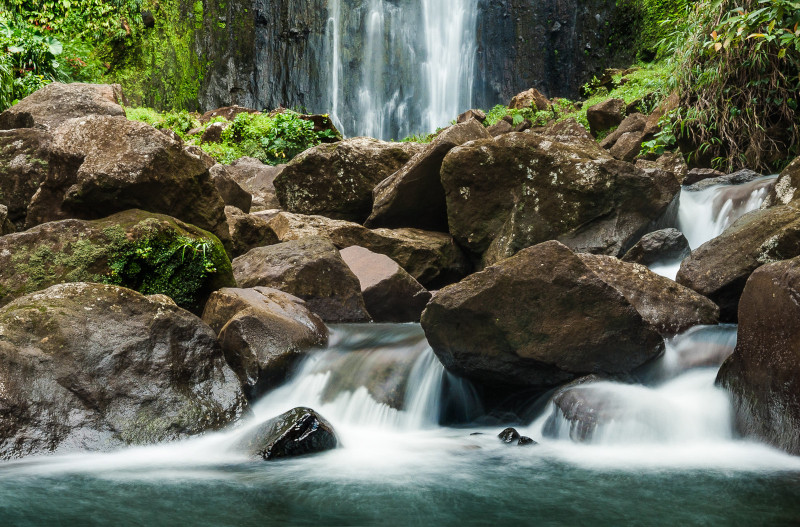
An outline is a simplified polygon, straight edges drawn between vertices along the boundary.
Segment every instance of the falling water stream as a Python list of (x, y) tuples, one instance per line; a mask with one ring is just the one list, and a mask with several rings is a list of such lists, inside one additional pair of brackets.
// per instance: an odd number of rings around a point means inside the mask
[(477, 0), (359, 0), (355, 1), (329, 0), (328, 36), (330, 49), (331, 71), (329, 82), (331, 114), (335, 122), (347, 135), (376, 137), (382, 139), (401, 139), (412, 134), (430, 132), (447, 124), (471, 105), (476, 53)]

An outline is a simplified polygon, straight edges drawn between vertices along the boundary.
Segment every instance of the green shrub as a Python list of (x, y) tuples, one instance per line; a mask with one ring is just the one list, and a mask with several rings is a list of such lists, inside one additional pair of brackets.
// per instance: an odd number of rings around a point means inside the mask
[(797, 112), (800, 87), (800, 0), (705, 0), (698, 3), (685, 25), (684, 32), (689, 37), (677, 38), (673, 43), (673, 61), (676, 68), (675, 85), (681, 97), (680, 107), (672, 116), (679, 143), (694, 162), (728, 170), (744, 167), (765, 171), (776, 171), (798, 153), (800, 142), (800, 120)]
[(129, 120), (141, 121), (159, 129), (169, 129), (175, 131), (180, 137), (185, 137), (186, 133), (192, 129), (200, 126), (199, 122), (193, 115), (186, 111), (161, 112), (148, 108), (126, 108), (126, 114)]

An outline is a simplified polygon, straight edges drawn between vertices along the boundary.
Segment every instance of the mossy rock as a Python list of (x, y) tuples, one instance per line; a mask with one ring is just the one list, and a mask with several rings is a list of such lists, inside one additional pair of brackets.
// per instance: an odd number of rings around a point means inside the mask
[(230, 261), (221, 243), (213, 234), (170, 217), (133, 209), (99, 220), (66, 220), (44, 224), (24, 232), (0, 237), (0, 305), (4, 305), (18, 297), (59, 283), (74, 282), (96, 282), (124, 286), (147, 295), (162, 294), (170, 296), (179, 306), (199, 313), (209, 295), (220, 288), (235, 286)]

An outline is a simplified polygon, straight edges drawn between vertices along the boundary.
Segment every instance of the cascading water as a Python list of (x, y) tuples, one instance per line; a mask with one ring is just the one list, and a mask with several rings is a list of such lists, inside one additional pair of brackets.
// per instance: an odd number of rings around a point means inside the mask
[(447, 124), (471, 104), (476, 48), (477, 0), (404, 0), (400, 2), (385, 0), (367, 0), (343, 3), (339, 0), (329, 0), (328, 38), (331, 56), (330, 105), (333, 118), (347, 135), (362, 135), (386, 139), (399, 139), (415, 133), (429, 132)]
[[(720, 183), (709, 185), (702, 185), (700, 189), (692, 186), (682, 188), (679, 200), (677, 228), (683, 232), (692, 250), (721, 234), (728, 227), (742, 216), (761, 207), (767, 196), (771, 187), (777, 179), (777, 175), (760, 177), (741, 184)], [(664, 261), (651, 265), (649, 269), (661, 275), (675, 280), (681, 261)]]

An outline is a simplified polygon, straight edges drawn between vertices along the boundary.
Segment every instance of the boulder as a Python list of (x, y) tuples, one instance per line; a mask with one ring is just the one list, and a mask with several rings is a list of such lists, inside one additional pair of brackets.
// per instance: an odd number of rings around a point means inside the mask
[(222, 142), (223, 132), (232, 124), (228, 122), (216, 122), (209, 125), (202, 133), (200, 140), (203, 143), (218, 143)]
[(653, 168), (662, 169), (673, 174), (679, 183), (684, 184), (688, 174), (689, 168), (683, 156), (679, 153), (668, 152), (658, 157), (654, 160), (647, 160), (640, 158), (636, 160), (636, 166), (643, 169), (649, 169)]
[(253, 199), (252, 195), (238, 184), (232, 175), (228, 171), (227, 167), (223, 165), (216, 165), (208, 171), (212, 180), (226, 206), (233, 206), (246, 213), (249, 213)]
[(642, 132), (645, 126), (647, 119), (647, 117), (640, 113), (634, 113), (627, 116), (621, 123), (617, 129), (612, 132), (604, 139), (600, 142), (600, 146), (606, 149), (610, 149), (626, 134), (631, 133)]
[(13, 223), (9, 220), (8, 215), (8, 208), (4, 205), (0, 205), (0, 236), (5, 236), (3, 235), (14, 233), (16, 229)]
[(546, 389), (591, 373), (627, 373), (655, 358), (663, 351), (664, 342), (658, 330), (644, 318), (624, 295), (595, 272), (581, 257), (559, 242), (549, 241), (521, 251), (516, 255), (439, 291), (428, 304), (421, 321), (430, 345), (445, 367), (451, 372), (502, 390), (519, 388)]
[(590, 144), (594, 144), (595, 140), (590, 134), (588, 130), (574, 118), (568, 118), (568, 119), (550, 124), (537, 133), (553, 141), (561, 143)]
[(596, 375), (592, 375), (577, 380), (557, 390), (552, 399), (552, 411), (542, 429), (543, 435), (550, 438), (568, 438), (576, 443), (591, 442), (598, 429), (616, 422), (623, 422), (631, 417), (627, 412), (630, 408), (630, 402), (623, 396), (606, 385), (600, 384), (604, 379)]
[(232, 249), (232, 254), (234, 257), (242, 255), (246, 253), (253, 248), (276, 244), (280, 241), (270, 227), (267, 220), (257, 215), (248, 214), (233, 206), (226, 206), (225, 211), (231, 239)]
[(718, 178), (724, 177), (726, 174), (720, 171), (708, 168), (692, 168), (688, 173), (686, 178), (682, 183), (686, 185), (691, 185), (707, 179)]
[(329, 238), (337, 248), (342, 249), (354, 245), (366, 248), (373, 252), (388, 255), (425, 287), (434, 289), (456, 282), (468, 274), (471, 268), (465, 256), (448, 234), (414, 229), (368, 229), (356, 223), (334, 220), (320, 216), (309, 216), (280, 212), (270, 220), (269, 225), (281, 241), (300, 239), (309, 236), (321, 236)]
[(592, 106), (587, 109), (586, 117), (589, 124), (591, 133), (596, 136), (598, 132), (602, 132), (608, 130), (621, 124), (624, 118), (625, 102), (621, 99), (609, 99)]
[(255, 158), (243, 157), (226, 166), (225, 170), (241, 187), (252, 195), (252, 210), (257, 211), (281, 208), (275, 192), (274, 181), (277, 176), (281, 174), (286, 165), (269, 166)]
[(183, 307), (195, 311), (200, 311), (209, 294), (218, 288), (235, 285), (230, 262), (219, 240), (212, 234), (170, 217), (131, 209), (100, 220), (65, 220), (43, 224), (23, 232), (0, 237), (0, 305), (4, 305), (18, 297), (59, 283), (84, 281), (111, 283), (137, 290), (145, 294), (166, 294)]
[(247, 406), (236, 376), (226, 363), (212, 330), (197, 317), (171, 304), (148, 298), (134, 291), (112, 285), (72, 283), (57, 285), (19, 299), (0, 309), (0, 376), (2, 417), (0, 429), (0, 459), (11, 459), (25, 456), (82, 451), (105, 451), (132, 445), (153, 444), (180, 439), (225, 427), (242, 415)]
[(271, 389), (284, 382), (293, 368), (311, 348), (326, 346), (329, 331), (320, 318), (309, 311), (301, 299), (274, 289), (262, 287), (249, 289), (224, 288), (213, 293), (206, 304), (202, 319), (216, 332), (227, 362), (239, 378), (246, 396), (252, 401)]
[(311, 408), (298, 407), (270, 420), (247, 432), (245, 436), (238, 444), (237, 448), (252, 456), (260, 457), (267, 461), (318, 453), (336, 448), (338, 444), (338, 440), (331, 424)]
[(367, 310), (374, 322), (418, 322), (421, 314), (432, 295), (393, 260), (387, 256), (372, 252), (362, 247), (352, 246), (341, 250), (342, 258), (360, 282), (361, 290)]
[(491, 137), (482, 124), (473, 119), (467, 122), (449, 127), (441, 132), (431, 143), (427, 145), (399, 170), (378, 184), (373, 191), (374, 202), (371, 214), (365, 223), (366, 227), (384, 227), (393, 228), (410, 227), (444, 232), (448, 231), (445, 193), (440, 180), (441, 165), (446, 154), (455, 147), (476, 139), (487, 139)]
[(746, 214), (737, 220), (720, 235), (696, 249), (682, 263), (676, 278), (677, 282), (696, 291), (720, 305), (722, 322), (736, 322), (739, 299), (750, 275), (761, 265), (800, 256), (800, 211), (788, 204)]
[(121, 86), (117, 84), (109, 85), (101, 85), (77, 83), (64, 84), (55, 82), (43, 87), (0, 114), (0, 130), (9, 130), (19, 128), (37, 128), (53, 130), (69, 119), (94, 115), (124, 117), (125, 112), (121, 104), (124, 100)]
[(128, 120), (123, 117), (92, 116), (65, 122), (53, 132), (54, 140), (50, 160), (50, 171), (29, 204), (26, 223), (28, 227), (51, 221), (69, 218), (90, 219), (100, 218), (122, 211), (136, 208), (169, 215), (212, 232), (227, 246), (229, 242), (229, 234), (224, 212), (224, 203), (201, 160), (186, 153), (180, 143), (172, 140), (147, 124)]
[(509, 427), (501, 431), (498, 435), (498, 437), (503, 443), (510, 444), (519, 440), (520, 436), (519, 432), (514, 428)]
[(188, 154), (200, 159), (203, 164), (206, 168), (210, 169), (217, 164), (213, 157), (208, 154), (198, 146), (194, 145), (184, 145), (184, 151)]
[(521, 249), (548, 240), (557, 239), (577, 251), (621, 256), (660, 219), (679, 194), (680, 186), (672, 173), (656, 168), (642, 169), (612, 158), (594, 142), (575, 137), (568, 142), (555, 142), (546, 136), (532, 133), (512, 133), (495, 139), (475, 141), (450, 150), (442, 165), (441, 178), (446, 194), (450, 231), (458, 244), (477, 255), (482, 255), (484, 264), (492, 264), (512, 255)]
[(768, 197), (764, 205), (766, 207), (783, 204), (784, 205), (788, 204), (800, 198), (800, 194), (797, 190), (800, 186), (800, 157), (798, 157), (781, 172), (773, 190)]
[(688, 241), (680, 230), (673, 228), (668, 228), (649, 233), (642, 237), (623, 257), (623, 261), (649, 266), (655, 263), (662, 262), (681, 260), (689, 256), (691, 252)]
[(513, 132), (514, 128), (512, 124), (504, 120), (501, 120), (496, 123), (488, 127), (487, 131), (492, 137), (496, 137)]
[(739, 305), (739, 323), (737, 344), (734, 353), (723, 363), (716, 382), (731, 393), (738, 431), (746, 437), (769, 443), (794, 455), (800, 454), (800, 333), (800, 258), (765, 265), (753, 272), (746, 284)]
[(295, 157), (275, 179), (274, 184), (281, 207), (288, 211), (305, 214), (317, 214), (332, 218), (353, 221), (361, 223), (368, 217), (372, 209), (372, 192), (376, 185), (398, 170), (423, 148), (415, 143), (391, 143), (369, 138), (358, 137), (331, 144), (323, 144), (307, 150)]
[(758, 179), (763, 177), (763, 175), (748, 169), (743, 169), (733, 173), (717, 177), (704, 179), (687, 187), (687, 191), (701, 191), (715, 185), (740, 185), (753, 182)]
[(486, 118), (486, 113), (479, 109), (471, 109), (459, 115), (457, 119), (458, 124), (464, 123), (474, 119), (478, 121), (482, 124)]
[(509, 105), (509, 108), (514, 109), (534, 108), (539, 111), (547, 110), (550, 106), (550, 101), (540, 92), (534, 88), (520, 93), (513, 97)]
[(602, 280), (622, 294), (639, 313), (645, 321), (653, 327), (663, 336), (671, 336), (682, 332), (694, 326), (717, 324), (719, 320), (719, 308), (710, 300), (689, 289), (651, 271), (642, 265), (625, 262), (614, 257), (602, 255), (578, 254), (583, 263)]
[(305, 300), (309, 309), (327, 322), (362, 322), (370, 319), (363, 300), (359, 281), (342, 259), (339, 252), (330, 240), (320, 237), (308, 237), (265, 247), (255, 248), (234, 260), (232, 265), (235, 278), (240, 287), (248, 288), (260, 286), (275, 288)]
[(52, 136), (48, 133), (41, 130), (31, 129), (17, 129), (6, 131), (0, 131), (0, 202), (8, 206), (8, 219), (19, 229), (24, 228), (28, 207), (39, 186), (47, 177), (50, 170), (50, 156), (52, 148)]

